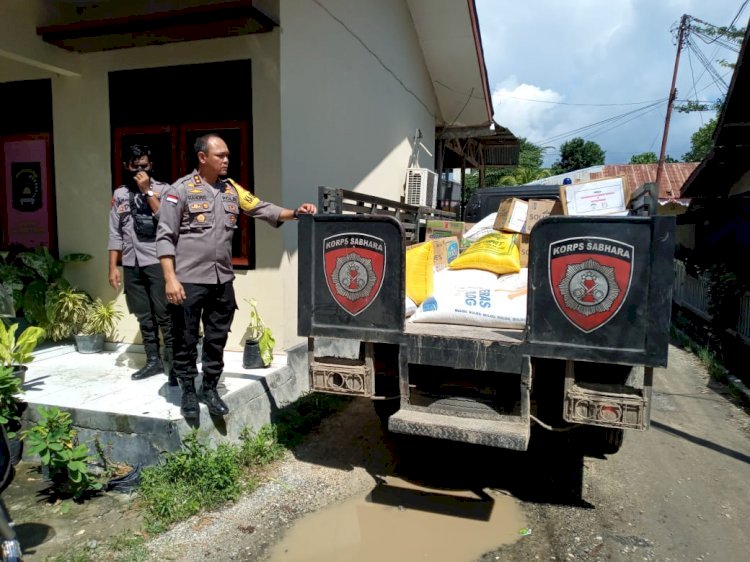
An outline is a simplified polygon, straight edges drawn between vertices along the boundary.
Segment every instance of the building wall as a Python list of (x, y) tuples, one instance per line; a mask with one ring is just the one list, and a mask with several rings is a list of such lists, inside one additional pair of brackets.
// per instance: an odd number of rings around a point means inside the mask
[[(255, 183), (262, 188), (262, 195), (272, 201), (281, 201), (279, 66), (279, 30), (264, 34), (87, 54), (70, 54), (41, 42), (35, 32), (36, 23), (43, 14), (41, 2), (13, 2), (2, 9), (9, 30), (22, 30), (24, 35), (14, 32), (11, 44), (0, 38), (0, 48), (15, 49), (21, 43), (28, 52), (41, 60), (76, 70), (80, 77), (62, 76), (44, 69), (1, 57), (2, 81), (47, 77), (52, 79), (54, 157), (59, 249), (61, 255), (74, 252), (87, 252), (95, 258), (87, 263), (69, 265), (66, 273), (72, 282), (95, 296), (114, 299), (126, 311), (124, 295), (110, 288), (107, 281), (107, 223), (112, 186), (111, 165), (111, 135), (109, 117), (108, 72), (113, 71), (242, 59), (252, 59), (253, 98), (253, 132)], [(229, 347), (240, 350), (249, 316), (246, 299), (257, 296), (259, 286), (268, 297), (261, 299), (261, 314), (275, 332), (281, 332), (283, 307), (268, 304), (284, 300), (278, 267), (283, 251), (282, 232), (263, 224), (257, 224), (256, 234), (259, 241), (256, 246), (256, 271), (238, 271), (235, 286), (239, 308), (230, 336)], [(225, 88), (233, 77), (199, 76), (190, 84), (175, 84), (175, 88), (206, 87), (207, 103), (221, 103), (209, 93), (211, 84), (219, 82)], [(120, 341), (138, 341), (138, 325), (133, 316), (127, 313), (118, 330)], [(274, 18), (278, 15), (278, 2), (264, 1), (261, 7)]]
[[(93, 261), (69, 267), (69, 279), (95, 296), (115, 298), (125, 310), (125, 299), (107, 284), (107, 218), (111, 193), (111, 134), (109, 122), (108, 72), (113, 71), (242, 59), (252, 59), (254, 172), (256, 189), (266, 198), (292, 209), (304, 201), (316, 202), (319, 185), (343, 187), (394, 199), (401, 197), (406, 168), (412, 156), (414, 136), (418, 127), (422, 133), (417, 165), (432, 168), (436, 103), (432, 86), (405, 0), (324, 0), (267, 0), (257, 5), (281, 23), (281, 27), (267, 34), (69, 56), (57, 59), (52, 46), (40, 45), (31, 21), (40, 13), (21, 8), (7, 15), (35, 37), (28, 49), (39, 52), (55, 64), (68, 67), (80, 76), (61, 76), (52, 72), (54, 156), (60, 253), (85, 252), (94, 255)], [(264, 224), (256, 225), (256, 271), (236, 271), (235, 288), (239, 307), (227, 348), (241, 349), (248, 318), (247, 298), (256, 297), (261, 315), (274, 332), (279, 352), (297, 342), (297, 227), (293, 222), (275, 230)], [(120, 341), (137, 341), (138, 328), (134, 317), (128, 314), (118, 330)], [(39, 71), (12, 63), (3, 67), (17, 70), (18, 76), (3, 76), (4, 81), (38, 76)], [(208, 76), (175, 87), (203, 87), (212, 81)], [(231, 84), (231, 77), (221, 77), (222, 85)]]
[[(433, 146), (437, 101), (405, 0), (321, 0), (280, 0), (282, 183), (284, 205), (292, 207), (303, 201), (317, 201), (317, 186), (339, 187), (393, 199), (400, 199), (416, 130), (421, 129), (422, 135), (418, 165), (433, 168)], [(285, 228), (285, 250), (282, 272), (288, 322), (283, 329), (286, 342), (296, 341), (297, 272), (296, 267), (296, 229)]]

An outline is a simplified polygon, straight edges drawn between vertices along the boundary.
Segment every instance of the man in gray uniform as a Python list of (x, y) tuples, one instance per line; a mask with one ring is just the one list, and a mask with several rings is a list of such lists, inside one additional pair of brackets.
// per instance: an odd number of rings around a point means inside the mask
[[(152, 166), (150, 149), (143, 145), (132, 145), (124, 155), (123, 165), (128, 183), (117, 188), (113, 195), (109, 219), (109, 283), (115, 290), (119, 289), (121, 282), (118, 260), (122, 260), (124, 276), (124, 287), (128, 309), (138, 319), (147, 358), (146, 365), (131, 375), (131, 379), (138, 380), (165, 372), (160, 356), (158, 327), (162, 328), (166, 359), (171, 362), (172, 342), (171, 318), (168, 314), (163, 273), (156, 252), (156, 229), (160, 208), (160, 198), (169, 185), (155, 180), (149, 176)], [(176, 379), (170, 372), (169, 385), (177, 385)]]
[[(197, 139), (194, 147), (199, 164), (198, 169), (175, 182), (164, 194), (157, 235), (157, 252), (163, 269), (175, 340), (174, 367), (182, 388), (181, 413), (187, 420), (199, 417), (199, 401), (206, 404), (211, 415), (225, 416), (229, 410), (218, 394), (217, 386), (224, 367), (223, 354), (234, 313), (237, 307), (233, 288), (232, 239), (241, 212), (277, 227), (284, 221), (293, 220), (301, 213), (316, 213), (315, 205), (307, 203), (292, 211), (261, 200), (232, 181), (223, 179), (227, 175), (229, 151), (224, 141), (216, 135), (206, 135)], [(197, 347), (199, 324), (202, 319), (204, 329), (202, 359), (203, 381), (197, 394), (194, 380), (197, 375)]]

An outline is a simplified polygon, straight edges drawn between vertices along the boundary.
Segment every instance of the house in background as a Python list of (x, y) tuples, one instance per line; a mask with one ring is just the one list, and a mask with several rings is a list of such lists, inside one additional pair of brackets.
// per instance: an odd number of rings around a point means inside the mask
[[(594, 166), (536, 180), (532, 183), (548, 185), (562, 184), (565, 178), (570, 178), (573, 183), (592, 181), (608, 177), (623, 176), (631, 190), (635, 190), (644, 184), (655, 182), (658, 163), (653, 164), (611, 164)], [(662, 206), (677, 200), (681, 206), (686, 207), (688, 202), (683, 200), (681, 195), (683, 186), (693, 171), (699, 163), (665, 163), (659, 191), (659, 199)]]
[[(108, 299), (116, 296), (107, 283), (107, 217), (112, 190), (120, 182), (121, 150), (136, 141), (153, 146), (156, 178), (170, 182), (193, 169), (192, 143), (199, 134), (218, 131), (228, 143), (232, 154), (229, 174), (264, 198), (288, 207), (317, 199), (317, 186), (341, 187), (393, 199), (401, 199), (408, 165), (439, 171), (468, 162), (473, 166), (516, 164), (519, 142), (505, 127), (491, 126), (493, 110), (474, 0), (180, 0), (111, 2), (56, 0), (13, 0), (0, 3), (0, 190), (1, 250), (15, 244), (28, 246), (45, 245), (61, 255), (76, 252), (90, 253), (94, 259), (68, 271), (68, 278), (92, 295)], [(257, 298), (260, 312), (275, 334), (279, 350), (297, 343), (297, 227), (290, 223), (278, 230), (244, 220), (234, 240), (235, 286), (239, 308), (227, 348), (240, 350), (248, 318), (246, 299)], [(21, 168), (33, 170), (33, 202), (22, 203), (14, 195), (14, 179)], [(129, 315), (118, 328), (123, 341), (138, 341), (137, 322)]]
[[(721, 305), (734, 312), (737, 324), (729, 327), (730, 334), (745, 345), (750, 344), (750, 292), (744, 294), (741, 289), (750, 289), (750, 273), (746, 263), (750, 250), (750, 103), (750, 56), (748, 52), (750, 40), (750, 26), (748, 26), (739, 54), (723, 108), (720, 113), (713, 139), (714, 148), (689, 177), (683, 190), (683, 196), (690, 199), (689, 211), (678, 218), (678, 231), (682, 232), (676, 269), (675, 302), (706, 320), (711, 318), (709, 303), (709, 281), (712, 274), (729, 274), (737, 279), (740, 292)], [(709, 271), (707, 275), (699, 275), (691, 270), (690, 261)], [(746, 356), (747, 348), (743, 345), (741, 354)], [(747, 369), (743, 366), (742, 372), (747, 376)], [(726, 287), (727, 283), (723, 281), (719, 285)]]

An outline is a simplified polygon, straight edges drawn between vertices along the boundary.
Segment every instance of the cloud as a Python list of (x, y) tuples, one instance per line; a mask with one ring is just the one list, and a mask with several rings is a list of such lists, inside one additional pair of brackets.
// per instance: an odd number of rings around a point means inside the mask
[(544, 89), (534, 85), (524, 83), (518, 84), (514, 76), (496, 87), (492, 94), (492, 99), (495, 112), (495, 120), (500, 124), (509, 128), (518, 136), (539, 140), (548, 137), (555, 124), (556, 103), (563, 101), (563, 95), (550, 89)]
[[(532, 0), (528, 2), (500, 2), (496, 0), (476, 0), (497, 122), (509, 128), (517, 135), (538, 143), (564, 133), (638, 109), (641, 105), (624, 105), (642, 101), (667, 99), (676, 51), (672, 26), (686, 13), (718, 25), (727, 25), (738, 11), (737, 0), (665, 0), (661, 2), (646, 0), (578, 0), (572, 3), (553, 0)], [(665, 117), (665, 105), (631, 115), (632, 121), (624, 123), (629, 117), (579, 133), (573, 133), (559, 142), (543, 142), (555, 146), (573, 137), (580, 136), (598, 143), (606, 151), (608, 163), (627, 162), (632, 154), (648, 151), (659, 152)], [(677, 82), (678, 98), (687, 97), (712, 100), (721, 96), (721, 92), (695, 56), (684, 50)], [(701, 125), (700, 116), (674, 113), (672, 117), (667, 152), (676, 158), (689, 149), (691, 134)], [(701, 45), (707, 58), (731, 58), (732, 54), (720, 51), (714, 55), (715, 46)]]

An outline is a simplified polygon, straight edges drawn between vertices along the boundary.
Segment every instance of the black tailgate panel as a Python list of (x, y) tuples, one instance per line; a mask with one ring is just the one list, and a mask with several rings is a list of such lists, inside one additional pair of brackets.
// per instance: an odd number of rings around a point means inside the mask
[(655, 366), (666, 366), (673, 278), (674, 222), (673, 217), (549, 217), (536, 225), (531, 234), (529, 267), (530, 275), (528, 314), (528, 340), (534, 356)]
[(404, 283), (404, 234), (400, 223), (392, 217), (351, 215), (318, 215), (314, 217), (302, 215), (298, 231), (299, 251), (299, 288), (298, 335), (308, 337), (333, 337), (385, 343), (402, 343), (405, 312)]

